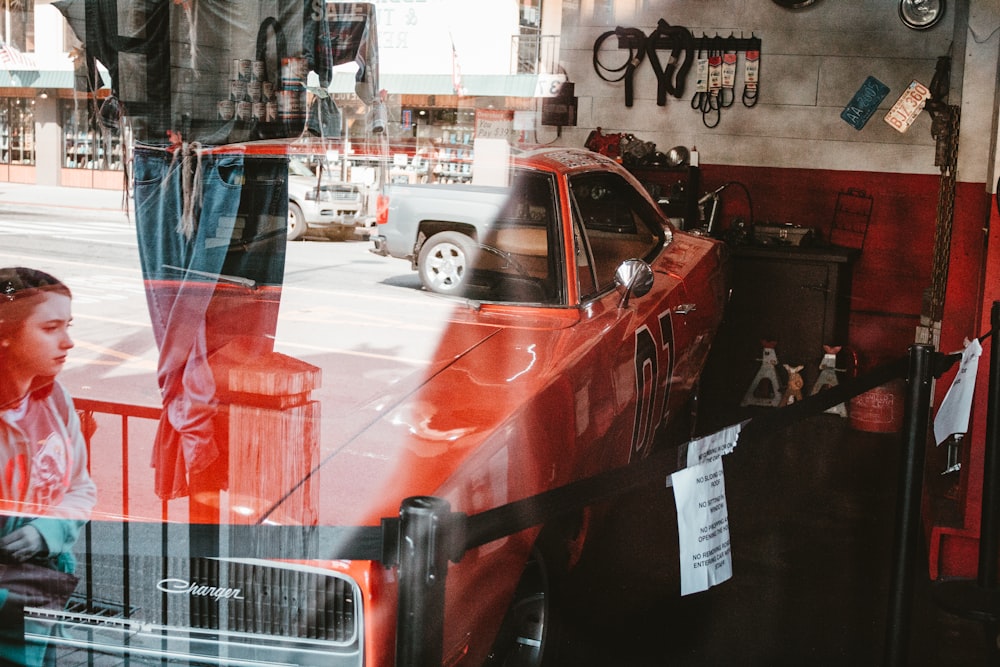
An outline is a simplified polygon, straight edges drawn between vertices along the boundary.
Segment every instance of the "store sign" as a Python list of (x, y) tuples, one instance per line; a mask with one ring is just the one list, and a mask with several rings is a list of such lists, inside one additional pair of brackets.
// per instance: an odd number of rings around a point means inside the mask
[(462, 74), (508, 74), (510, 69), (512, 36), (519, 34), (517, 3), (505, 0), (374, 0), (378, 30), (380, 70), (383, 74), (451, 73), (453, 53), (457, 56)]
[(493, 139), (510, 140), (514, 133), (514, 111), (501, 109), (477, 109), (475, 117), (475, 139)]
[(563, 86), (567, 81), (567, 76), (564, 74), (554, 74), (540, 73), (537, 78), (535, 97), (555, 97), (559, 96)]

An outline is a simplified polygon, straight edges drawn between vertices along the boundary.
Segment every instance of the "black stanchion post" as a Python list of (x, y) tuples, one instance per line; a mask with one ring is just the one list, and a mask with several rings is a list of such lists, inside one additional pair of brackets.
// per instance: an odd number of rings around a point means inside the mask
[(900, 470), (896, 509), (897, 520), (893, 551), (893, 568), (890, 584), (884, 666), (889, 667), (900, 667), (906, 664), (908, 650), (915, 556), (919, 546), (922, 482), (931, 395), (932, 368), (931, 357), (933, 347), (926, 345), (915, 345), (910, 348), (906, 398), (904, 407), (903, 440), (904, 450)]
[(443, 637), (445, 586), (448, 563), (447, 549), (451, 539), (447, 532), (451, 525), (449, 503), (442, 499), (430, 497), (412, 497), (403, 501), (400, 511), (399, 560), (399, 586), (396, 643), (396, 667), (440, 667), (443, 655)]
[(1000, 436), (1000, 366), (1000, 346), (998, 330), (1000, 326), (1000, 302), (994, 302), (991, 311), (991, 327), (992, 335), (989, 375), (989, 387), (987, 411), (984, 456), (983, 489), (981, 508), (979, 555), (977, 578), (978, 586), (987, 591), (995, 591), (998, 581), (998, 552), (1000, 548), (1000, 459), (1000, 453), (997, 449)]

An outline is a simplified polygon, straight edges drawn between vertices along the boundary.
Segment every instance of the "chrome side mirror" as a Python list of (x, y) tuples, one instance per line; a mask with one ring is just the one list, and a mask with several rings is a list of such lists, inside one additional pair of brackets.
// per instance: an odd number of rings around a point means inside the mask
[(618, 267), (615, 273), (615, 284), (617, 292), (621, 295), (620, 308), (628, 305), (628, 301), (632, 296), (641, 297), (649, 293), (653, 286), (654, 277), (653, 272), (649, 264), (639, 259), (634, 258), (623, 261)]

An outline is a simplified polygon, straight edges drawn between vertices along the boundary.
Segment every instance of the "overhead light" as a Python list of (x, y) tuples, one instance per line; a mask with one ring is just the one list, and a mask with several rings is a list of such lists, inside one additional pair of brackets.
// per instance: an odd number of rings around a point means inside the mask
[(929, 29), (938, 23), (944, 15), (946, 4), (945, 0), (900, 0), (899, 7), (899, 16), (901, 20), (907, 27), (917, 30)]
[(48, 99), (49, 95), (48, 91), (43, 89), (39, 92), (38, 97), (39, 98), (45, 100), (43, 99)]

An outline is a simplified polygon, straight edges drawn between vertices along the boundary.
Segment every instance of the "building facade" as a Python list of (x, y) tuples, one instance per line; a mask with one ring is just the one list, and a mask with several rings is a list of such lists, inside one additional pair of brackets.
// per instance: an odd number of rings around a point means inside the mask
[[(378, 22), (381, 85), (390, 114), (385, 128), (391, 141), (416, 150), (418, 141), (456, 144), (448, 156), (460, 156), (477, 108), (506, 109), (514, 112), (521, 134), (527, 140), (543, 97), (547, 96), (557, 69), (558, 35), (558, 11), (543, 15), (541, 0), (502, 0), (473, 8), (445, 0), (406, 3), (378, 0), (374, 4)], [(123, 182), (123, 147), (117, 124), (100, 120), (110, 115), (104, 107), (109, 93), (106, 69), (96, 94), (85, 94), (83, 50), (58, 9), (48, 2), (32, 0), (3, 0), (0, 60), (0, 182), (120, 189)], [(342, 133), (358, 141), (369, 135), (367, 107), (354, 93), (355, 65), (338, 68), (330, 87), (343, 118)], [(507, 27), (491, 32), (493, 42), (486, 49), (472, 28), (488, 7), (491, 25)]]

